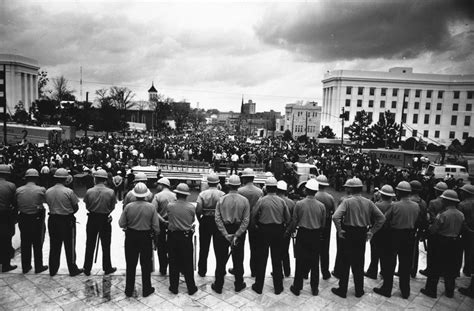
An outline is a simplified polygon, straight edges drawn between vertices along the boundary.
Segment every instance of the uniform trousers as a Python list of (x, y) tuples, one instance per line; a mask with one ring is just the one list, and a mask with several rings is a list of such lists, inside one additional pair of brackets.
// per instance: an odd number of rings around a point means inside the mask
[(371, 261), (368, 269), (367, 270), (367, 274), (376, 278), (378, 273), (379, 262), (380, 262), (382, 275), (384, 274), (384, 268), (382, 265), (382, 258), (384, 254), (388, 254), (391, 250), (389, 247), (390, 235), (390, 231), (386, 228), (382, 228), (375, 233), (370, 241), (371, 251)]
[(10, 265), (10, 261), (12, 257), (12, 253), (13, 249), (12, 244), (12, 238), (15, 232), (14, 220), (12, 216), (12, 210), (1, 210), (0, 213), (0, 264), (6, 267)]
[(251, 275), (252, 277), (256, 276), (257, 271), (258, 257), (258, 234), (256, 229), (249, 229), (248, 231), (248, 235), (250, 251), (250, 265)]
[(259, 228), (257, 231), (258, 236), (257, 241), (257, 264), (255, 286), (258, 291), (262, 291), (264, 284), (265, 274), (269, 252), (269, 248), (271, 253), (274, 290), (279, 291), (283, 290), (283, 277), (281, 257), (281, 250), (284, 231), (284, 226), (281, 224), (259, 224)]
[(31, 269), (31, 265), (32, 247), (34, 252), (34, 264), (36, 270), (43, 268), (43, 249), (44, 235), (46, 230), (45, 221), (45, 216), (44, 211), (40, 212), (35, 214), (28, 214), (20, 213), (19, 218), (19, 224), (21, 243), (21, 259), (23, 272), (24, 271)]
[[(225, 270), (228, 259), (230, 243), (219, 231), (215, 239), (216, 262), (215, 283), (216, 289), (222, 289), (224, 282)], [(243, 282), (244, 266), (243, 268), (244, 255), (245, 233), (243, 233), (237, 240), (236, 245), (231, 247), (232, 254), (231, 254), (233, 265), (233, 272), (235, 279), (234, 285), (236, 287), (240, 286)], [(229, 224), (224, 226), (229, 234), (234, 234), (239, 228), (241, 224)]]
[(86, 232), (87, 236), (86, 241), (86, 249), (85, 254), (84, 267), (83, 267), (85, 271), (90, 271), (92, 267), (93, 263), (94, 250), (95, 250), (97, 238), (99, 237), (101, 242), (102, 250), (102, 269), (105, 271), (112, 269), (110, 254), (111, 236), (111, 225), (109, 221), (109, 214), (89, 213), (88, 216), (88, 220), (86, 228)]
[(60, 264), (61, 249), (63, 244), (65, 249), (66, 257), (68, 268), (70, 274), (77, 272), (78, 268), (75, 262), (76, 260), (76, 253), (75, 249), (76, 243), (76, 218), (72, 215), (64, 215), (50, 214), (48, 221), (48, 229), (50, 237), (50, 244), (49, 263), (50, 275), (52, 276), (56, 274), (59, 268)]
[(282, 252), (281, 256), (282, 262), (283, 271), (285, 276), (289, 276), (291, 273), (290, 263), (289, 248), (291, 241), (291, 237), (289, 236), (287, 237), (283, 237), (281, 250)]
[(198, 272), (205, 275), (207, 272), (207, 262), (211, 240), (211, 238), (215, 249), (216, 242), (216, 238), (218, 231), (215, 221), (215, 216), (203, 216), (200, 221), (199, 230), (199, 239), (200, 245), (198, 265)]
[(349, 274), (349, 270), (352, 269), (356, 294), (363, 294), (364, 274), (364, 261), (367, 232), (367, 228), (365, 227), (344, 226), (342, 230), (345, 230), (345, 238), (340, 240), (342, 248), (340, 268), (339, 288), (343, 293), (347, 293)]
[(343, 253), (343, 245), (344, 247), (343, 239), (340, 238), (338, 234), (336, 234), (336, 246), (337, 248), (335, 262), (334, 266), (333, 273), (335, 277), (340, 278), (341, 274), (342, 261)]
[(191, 291), (196, 288), (194, 279), (193, 262), (193, 254), (192, 233), (181, 231), (168, 231), (168, 240), (169, 262), (169, 271), (170, 287), (172, 291), (178, 291), (179, 277), (180, 272), (183, 273), (188, 291)]
[(296, 241), (296, 268), (294, 282), (294, 286), (297, 290), (301, 290), (303, 286), (303, 279), (305, 274), (309, 271), (311, 271), (310, 283), (313, 290), (317, 290), (319, 285), (319, 260), (321, 244), (321, 237), (322, 229), (308, 229), (300, 227), (297, 234)]
[(329, 253), (330, 249), (331, 229), (331, 219), (329, 218), (327, 219), (326, 220), (326, 226), (322, 229), (321, 234), (320, 260), (321, 268), (321, 272), (323, 275), (328, 275), (330, 274), (329, 269)]
[(151, 291), (151, 281), (152, 259), (153, 254), (151, 232), (148, 230), (144, 231), (140, 231), (129, 229), (126, 230), (125, 245), (126, 273), (126, 284), (125, 291), (126, 295), (130, 296), (133, 294), (135, 286), (135, 277), (138, 260), (140, 257), (140, 263), (142, 275), (142, 290), (144, 295)]
[(164, 275), (166, 274), (168, 265), (168, 261), (167, 230), (167, 226), (164, 222), (160, 222), (160, 233), (157, 235), (156, 240), (156, 244), (157, 252), (159, 263), (159, 269), (161, 274)]
[(420, 233), (415, 233), (415, 238), (413, 246), (413, 254), (412, 258), (411, 267), (410, 273), (412, 277), (416, 277), (418, 270), (419, 253)]

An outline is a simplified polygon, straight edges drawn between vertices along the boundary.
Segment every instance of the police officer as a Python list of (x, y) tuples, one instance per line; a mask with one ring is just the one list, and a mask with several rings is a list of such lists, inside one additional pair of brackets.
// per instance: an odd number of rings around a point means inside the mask
[[(386, 222), (383, 227), (375, 233), (370, 241), (371, 249), (371, 261), (369, 267), (366, 272), (365, 276), (372, 279), (377, 279), (379, 262), (383, 261), (382, 257), (385, 253), (387, 259), (391, 250), (389, 246), (390, 240), (390, 231)], [(375, 204), (380, 211), (385, 215), (391, 207), (393, 198), (396, 196), (392, 186), (388, 185), (385, 185), (379, 190), (380, 200), (375, 203)], [(381, 267), (382, 275), (384, 275), (384, 268), (388, 267), (388, 265), (383, 266), (381, 262)]]
[(471, 275), (471, 282), (469, 287), (465, 288), (460, 288), (459, 292), (472, 298), (474, 298), (474, 229), (474, 185), (464, 185), (461, 189), (462, 191), (463, 201), (459, 203), (458, 207), (460, 211), (464, 214), (466, 226), (466, 230), (462, 233), (463, 239), (462, 241), (465, 254), (464, 268), (463, 271), (465, 275)]
[(158, 215), (153, 205), (145, 200), (152, 194), (145, 184), (139, 181), (131, 191), (135, 201), (126, 205), (119, 220), (119, 226), (125, 230), (125, 248), (126, 270), (126, 281), (125, 292), (126, 296), (130, 297), (134, 294), (136, 267), (140, 256), (140, 261), (142, 276), (142, 293), (145, 298), (150, 295), (156, 290), (151, 285), (152, 259), (153, 254), (152, 247), (152, 231), (158, 233), (160, 229)]
[[(393, 203), (391, 208), (386, 212), (386, 221), (390, 227), (390, 236), (389, 245), (391, 245), (391, 251), (388, 255), (387, 259), (382, 260), (382, 265), (387, 267), (382, 269), (384, 282), (380, 288), (374, 288), (374, 292), (387, 297), (391, 297), (395, 269), (397, 258), (399, 259), (399, 282), (402, 298), (407, 300), (410, 295), (410, 276), (412, 259), (415, 240), (415, 228), (417, 221), (420, 216), (420, 210), (419, 205), (410, 199), (410, 195), (412, 190), (410, 184), (406, 181), (400, 181), (396, 187), (399, 201)], [(387, 254), (382, 255), (387, 257)]]
[(11, 265), (10, 262), (13, 253), (12, 240), (15, 231), (16, 213), (16, 200), (15, 198), (16, 186), (7, 180), (11, 170), (9, 165), (4, 164), (0, 164), (0, 263), (2, 266), (2, 272), (7, 272), (16, 269), (17, 265)]
[(215, 215), (215, 220), (218, 231), (215, 241), (216, 265), (215, 282), (210, 286), (216, 293), (222, 293), (222, 288), (224, 283), (225, 267), (229, 257), (228, 252), (229, 246), (231, 249), (235, 280), (234, 284), (235, 292), (239, 292), (245, 288), (246, 284), (243, 280), (244, 267), (243, 269), (245, 235), (250, 219), (250, 205), (247, 199), (243, 196), (237, 193), (240, 183), (240, 178), (236, 175), (230, 176), (228, 184), (229, 188), (229, 193), (220, 198), (216, 206)]
[(35, 273), (41, 273), (49, 268), (43, 265), (43, 256), (42, 252), (45, 230), (45, 211), (44, 206), (46, 189), (37, 185), (39, 178), (39, 172), (35, 169), (28, 169), (25, 174), (26, 184), (16, 190), (16, 198), (19, 214), (19, 223), (21, 242), (21, 256), (23, 273), (27, 273), (32, 269), (31, 262), (32, 246), (34, 251), (34, 255)]
[[(289, 248), (291, 240), (291, 236), (288, 234), (284, 236), (282, 247), (282, 263), (284, 275), (285, 277), (289, 277), (291, 273), (290, 263)], [(287, 204), (288, 208), (289, 208), (290, 218), (292, 217), (295, 204), (295, 201), (291, 200), (287, 195), (288, 187), (286, 181), (280, 180), (277, 184), (277, 195), (281, 197)]]
[[(147, 178), (146, 174), (142, 172), (137, 172), (134, 176), (133, 184), (135, 185), (140, 182), (144, 183), (146, 184), (148, 179)], [(135, 201), (134, 192), (132, 191), (128, 191), (123, 200), (122, 205), (123, 203), (123, 208), (129, 203)], [(144, 201), (151, 202), (153, 198), (153, 195), (150, 191), (148, 197), (147, 196)]]
[[(369, 240), (383, 225), (385, 218), (381, 211), (375, 205), (372, 201), (361, 196), (363, 186), (362, 181), (358, 178), (353, 178), (346, 181), (344, 185), (349, 191), (350, 195), (341, 202), (333, 216), (333, 220), (337, 229), (337, 233), (341, 239), (341, 245), (343, 253), (341, 257), (341, 261), (339, 287), (330, 289), (333, 293), (342, 298), (346, 298), (347, 292), (349, 273), (349, 268), (351, 268), (354, 276), (355, 292), (355, 297), (360, 297), (364, 295), (363, 285), (364, 283), (364, 264), (365, 246), (366, 240)], [(367, 233), (367, 228), (372, 225), (371, 229)]]
[(193, 244), (192, 239), (194, 231), (193, 226), (195, 218), (195, 207), (185, 199), (190, 195), (189, 188), (186, 184), (180, 183), (174, 191), (177, 197), (177, 201), (169, 203), (168, 208), (168, 240), (169, 262), (169, 275), (170, 285), (169, 290), (174, 294), (178, 294), (179, 276), (179, 272), (183, 273), (186, 283), (189, 295), (193, 295), (197, 290), (194, 279), (193, 270)]
[(310, 283), (313, 296), (319, 295), (319, 262), (322, 230), (326, 225), (326, 206), (314, 197), (318, 189), (318, 182), (314, 179), (309, 179), (304, 187), (307, 195), (304, 199), (297, 202), (294, 211), (290, 231), (298, 226), (298, 231), (296, 241), (296, 267), (295, 276), (293, 284), (289, 289), (294, 295), (298, 296), (303, 286), (303, 278), (307, 271), (311, 270), (311, 278)]
[(168, 219), (167, 211), (168, 203), (176, 201), (176, 194), (170, 190), (170, 182), (167, 177), (163, 177), (158, 180), (157, 185), (158, 192), (153, 198), (152, 203), (157, 211), (159, 216), (163, 221), (160, 220), (160, 233), (155, 237), (157, 252), (160, 268), (160, 274), (165, 276), (167, 272), (168, 262), (167, 237), (167, 224), (166, 220)]
[(100, 238), (103, 253), (102, 260), (102, 269), (106, 275), (115, 272), (116, 268), (112, 267), (110, 254), (111, 236), (111, 224), (112, 218), (110, 215), (114, 209), (117, 201), (114, 191), (105, 185), (108, 178), (107, 172), (102, 169), (94, 172), (95, 186), (87, 190), (84, 198), (84, 202), (88, 211), (88, 220), (86, 230), (87, 234), (84, 264), (84, 274), (90, 275), (93, 262), (93, 258), (95, 247), (99, 247), (98, 242), (98, 238)]
[(199, 236), (200, 246), (198, 266), (198, 272), (199, 276), (204, 277), (207, 272), (207, 260), (211, 239), (212, 237), (214, 248), (215, 248), (217, 233), (217, 228), (215, 220), (215, 213), (216, 205), (219, 200), (225, 193), (217, 189), (217, 186), (219, 182), (219, 177), (214, 173), (207, 176), (207, 181), (209, 188), (200, 193), (197, 198), (196, 213), (199, 224)]
[(327, 224), (322, 228), (321, 235), (320, 259), (321, 271), (324, 280), (330, 279), (331, 275), (329, 271), (329, 253), (330, 249), (331, 229), (332, 224), (331, 222), (331, 218), (335, 210), (335, 201), (333, 196), (326, 191), (326, 188), (329, 187), (329, 182), (326, 176), (321, 174), (316, 179), (319, 189), (315, 195), (315, 198), (319, 201), (324, 204), (326, 211), (326, 219), (325, 224)]
[(286, 225), (291, 221), (288, 207), (285, 201), (276, 194), (277, 181), (274, 177), (266, 178), (265, 185), (267, 195), (259, 199), (255, 205), (251, 213), (252, 223), (256, 226), (257, 234), (257, 263), (256, 278), (255, 282), (251, 287), (256, 293), (261, 294), (264, 285), (265, 273), (268, 257), (269, 249), (271, 250), (271, 254), (274, 290), (276, 295), (280, 294), (283, 290), (283, 277), (281, 257), (281, 248)]
[(464, 222), (464, 214), (455, 208), (459, 201), (457, 193), (453, 190), (446, 190), (441, 195), (443, 211), (435, 218), (433, 224), (429, 227), (429, 231), (433, 236), (432, 240), (433, 246), (428, 251), (434, 252), (431, 255), (432, 261), (425, 287), (420, 290), (425, 295), (433, 298), (437, 298), (437, 285), (440, 277), (444, 277), (445, 285), (445, 294), (448, 298), (452, 298), (454, 294), (455, 280), (458, 271), (456, 271), (456, 257), (452, 255), (457, 253), (460, 246), (459, 236)]
[(425, 200), (421, 198), (420, 194), (423, 188), (421, 182), (417, 180), (413, 180), (409, 182), (412, 189), (410, 199), (419, 205), (420, 211), (420, 216), (418, 219), (418, 223), (416, 226), (416, 230), (414, 247), (413, 258), (411, 268), (411, 277), (415, 278), (418, 270), (419, 252), (419, 242), (425, 239), (425, 233), (428, 227), (428, 220), (429, 218), (427, 209), (427, 205)]
[(76, 264), (76, 253), (75, 249), (76, 239), (76, 219), (74, 215), (78, 210), (78, 199), (73, 190), (65, 186), (66, 181), (69, 175), (66, 169), (62, 168), (58, 168), (54, 174), (54, 179), (55, 185), (50, 188), (46, 191), (46, 199), (49, 209), (48, 229), (50, 237), (50, 243), (49, 266), (51, 276), (56, 275), (60, 265), (60, 259), (62, 244), (64, 243), (65, 250), (69, 273), (71, 276), (75, 276), (83, 272), (83, 269), (79, 269)]

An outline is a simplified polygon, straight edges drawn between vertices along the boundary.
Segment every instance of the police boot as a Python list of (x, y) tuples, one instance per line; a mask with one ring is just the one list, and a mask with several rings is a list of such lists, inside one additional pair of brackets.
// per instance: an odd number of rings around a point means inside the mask
[(472, 298), (474, 298), (474, 276), (471, 277), (471, 282), (469, 287), (459, 288), (459, 292), (462, 294)]

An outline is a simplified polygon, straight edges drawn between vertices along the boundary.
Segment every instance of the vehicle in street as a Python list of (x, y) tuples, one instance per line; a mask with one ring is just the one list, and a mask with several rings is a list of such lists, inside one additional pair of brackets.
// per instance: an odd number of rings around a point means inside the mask
[(452, 175), (456, 181), (462, 180), (464, 184), (465, 183), (469, 183), (469, 174), (467, 171), (466, 167), (458, 165), (448, 164), (442, 165), (430, 164), (424, 173), (427, 178), (434, 176), (434, 178), (438, 180), (442, 180), (448, 175)]

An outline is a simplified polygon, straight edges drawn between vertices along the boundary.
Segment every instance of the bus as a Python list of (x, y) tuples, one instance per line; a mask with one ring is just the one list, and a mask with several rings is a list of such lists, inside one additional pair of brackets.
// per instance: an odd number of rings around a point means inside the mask
[[(58, 126), (43, 127), (26, 125), (14, 123), (7, 123), (7, 144), (15, 144), (21, 142), (48, 144), (60, 143), (62, 139), (63, 133), (63, 129)], [(3, 127), (0, 123), (0, 139), (4, 144), (4, 134)]]

